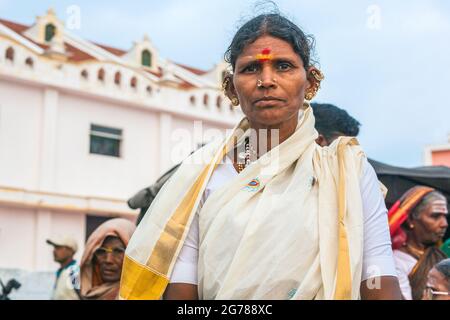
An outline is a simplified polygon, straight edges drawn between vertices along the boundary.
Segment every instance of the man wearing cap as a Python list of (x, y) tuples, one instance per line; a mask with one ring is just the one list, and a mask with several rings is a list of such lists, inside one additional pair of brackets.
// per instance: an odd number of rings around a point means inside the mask
[(53, 300), (79, 300), (79, 292), (80, 288), (79, 275), (79, 267), (73, 257), (76, 252), (78, 247), (76, 241), (70, 237), (67, 236), (63, 237), (59, 237), (52, 239), (47, 239), (47, 243), (54, 247), (53, 253), (55, 261), (59, 263), (61, 267), (56, 271), (56, 280), (52, 297)]

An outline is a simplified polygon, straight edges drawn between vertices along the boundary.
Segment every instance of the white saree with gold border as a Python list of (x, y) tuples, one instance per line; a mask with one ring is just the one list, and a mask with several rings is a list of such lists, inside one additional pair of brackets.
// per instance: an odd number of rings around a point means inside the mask
[[(361, 279), (363, 240), (362, 202), (359, 181), (364, 155), (355, 138), (341, 137), (328, 147), (323, 148), (314, 143), (317, 136), (312, 109), (307, 107), (293, 135), (247, 167), (239, 174), (209, 196), (199, 211), (199, 234), (198, 287), (199, 297), (203, 299), (358, 299)], [(224, 157), (248, 132), (248, 121), (244, 118), (224, 142), (209, 145), (196, 152), (186, 160), (158, 194), (130, 241), (126, 251), (121, 282), (120, 299), (160, 299), (170, 280), (171, 274), (207, 184), (216, 166)]]

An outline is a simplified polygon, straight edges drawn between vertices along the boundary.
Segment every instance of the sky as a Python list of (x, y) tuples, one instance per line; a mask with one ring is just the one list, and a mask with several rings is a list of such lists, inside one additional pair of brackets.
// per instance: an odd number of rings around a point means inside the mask
[[(332, 103), (345, 109), (362, 124), (359, 140), (368, 157), (393, 165), (411, 167), (423, 165), (423, 151), (426, 146), (447, 144), (450, 133), (450, 0), (381, 0), (377, 1), (355, 0), (279, 0), (274, 2), (280, 11), (316, 39), (315, 60), (325, 75), (322, 88), (314, 101)], [(124, 49), (130, 49), (134, 41), (141, 40), (146, 33), (162, 57), (205, 70), (209, 69), (222, 60), (223, 54), (239, 26), (257, 14), (274, 8), (268, 1), (219, 0), (111, 1), (97, 0), (47, 1), (0, 0), (0, 18), (32, 25), (36, 16), (44, 14), (49, 7), (53, 8), (62, 21), (70, 19), (72, 5), (80, 11), (80, 24), (72, 32), (86, 39)]]

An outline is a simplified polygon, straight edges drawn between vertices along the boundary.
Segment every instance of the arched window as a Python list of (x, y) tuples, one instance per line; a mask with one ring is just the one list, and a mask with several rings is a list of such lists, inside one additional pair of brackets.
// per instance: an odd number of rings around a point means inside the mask
[(206, 93), (203, 98), (203, 104), (206, 106), (208, 106), (209, 101), (209, 97)]
[(222, 100), (221, 96), (217, 96), (216, 103), (217, 108), (221, 109), (219, 108), (221, 108)]
[(152, 62), (152, 58), (151, 54), (149, 50), (143, 50), (142, 52), (141, 63), (144, 67), (145, 66), (151, 67)]
[(121, 74), (118, 70), (118, 72), (116, 72), (114, 78), (114, 82), (116, 85), (120, 85), (121, 83)]
[(137, 79), (136, 77), (132, 77), (130, 81), (130, 85), (132, 88), (136, 88), (137, 86)]
[(8, 60), (12, 61), (12, 62), (14, 61), (14, 57), (15, 53), (13, 48), (11, 47), (10, 47), (6, 50), (5, 55), (5, 59)]
[(191, 95), (190, 100), (191, 105), (195, 105), (196, 104), (196, 100), (195, 96), (192, 96)]
[(82, 70), (81, 73), (82, 78), (87, 79), (88, 79), (88, 74), (87, 70)]
[(45, 26), (45, 41), (48, 42), (52, 40), (56, 33), (56, 27), (52, 24), (50, 23)]
[(29, 57), (25, 60), (25, 64), (31, 68), (33, 68), (34, 64), (34, 62), (32, 58), (30, 57)]
[(98, 76), (97, 74), (98, 80), (99, 80), (103, 82), (105, 78), (105, 72), (103, 68), (101, 68), (98, 72)]

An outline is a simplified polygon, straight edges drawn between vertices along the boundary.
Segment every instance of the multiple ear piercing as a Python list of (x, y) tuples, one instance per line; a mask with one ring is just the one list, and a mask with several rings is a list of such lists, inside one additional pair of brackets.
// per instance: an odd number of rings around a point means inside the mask
[(309, 101), (311, 101), (315, 96), (320, 88), (321, 81), (324, 79), (324, 75), (323, 74), (320, 70), (316, 69), (312, 69), (311, 71), (311, 75), (314, 77), (315, 81), (312, 86), (308, 89), (305, 95), (305, 99)]

